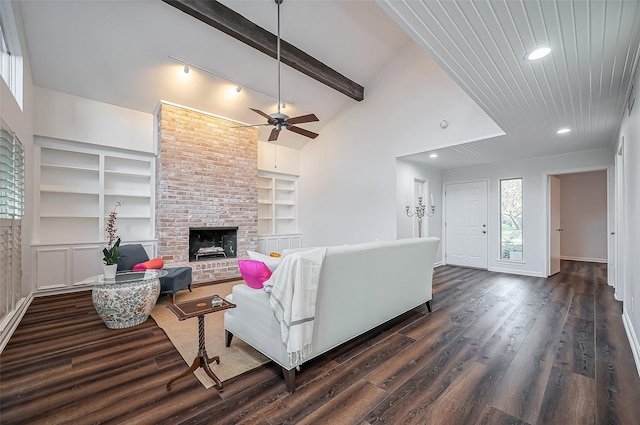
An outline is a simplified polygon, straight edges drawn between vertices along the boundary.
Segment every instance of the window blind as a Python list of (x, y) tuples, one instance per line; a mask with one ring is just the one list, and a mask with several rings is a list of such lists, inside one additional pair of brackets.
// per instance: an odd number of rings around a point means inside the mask
[(4, 122), (0, 121), (0, 329), (1, 341), (5, 341), (7, 319), (11, 318), (21, 300), (21, 280), (22, 276), (21, 261), (21, 220), (24, 213), (24, 147), (9, 129)]
[(3, 125), (0, 131), (0, 218), (17, 219), (22, 218), (24, 211), (24, 149), (19, 140)]

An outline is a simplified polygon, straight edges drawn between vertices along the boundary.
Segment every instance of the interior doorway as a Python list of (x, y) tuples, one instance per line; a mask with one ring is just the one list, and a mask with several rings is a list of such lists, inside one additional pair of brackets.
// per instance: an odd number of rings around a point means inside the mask
[(622, 246), (623, 238), (617, 236), (624, 228), (625, 222), (624, 209), (624, 137), (622, 137), (618, 150), (615, 156), (615, 171), (613, 213), (614, 222), (611, 234), (611, 249), (612, 257), (609, 262), (613, 269), (609, 271), (609, 281), (612, 282), (615, 289), (615, 298), (618, 300), (624, 300), (625, 295), (624, 272), (626, 259), (625, 258), (625, 251)]
[[(428, 189), (428, 182), (420, 179), (414, 178), (412, 204), (410, 204), (410, 211), (415, 211), (419, 201), (422, 200), (422, 203), (426, 205), (430, 201), (426, 199), (429, 192)], [(412, 236), (415, 238), (425, 236), (429, 234), (428, 227), (428, 217), (425, 216), (424, 218), (420, 220), (414, 215), (412, 222)]]
[(559, 271), (561, 260), (566, 260), (608, 263), (610, 254), (609, 243), (609, 206), (608, 199), (609, 185), (607, 168), (570, 172), (556, 172), (545, 176), (547, 180), (547, 239), (548, 245), (547, 272), (550, 277)]
[(561, 267), (561, 234), (562, 230), (561, 225), (561, 186), (560, 179), (556, 176), (549, 176), (550, 200), (550, 227), (549, 231), (550, 247), (549, 246), (550, 257), (548, 275), (550, 276), (559, 272)]

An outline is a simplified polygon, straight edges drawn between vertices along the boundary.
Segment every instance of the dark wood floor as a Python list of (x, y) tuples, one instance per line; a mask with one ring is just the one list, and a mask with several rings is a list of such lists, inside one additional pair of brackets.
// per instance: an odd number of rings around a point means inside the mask
[[(167, 381), (185, 368), (183, 360), (153, 320), (126, 330), (107, 330), (94, 311), (89, 292), (36, 298), (0, 358), (0, 424), (112, 423), (117, 424), (433, 424), (440, 425), (521, 424), (605, 424), (640, 425), (640, 381), (621, 320), (621, 307), (606, 284), (606, 265), (567, 261), (562, 263), (562, 272), (550, 278), (525, 277), (447, 266), (436, 269), (433, 314), (421, 307), (305, 365), (298, 375), (298, 391), (288, 394), (278, 368), (271, 364), (226, 383), (224, 393), (205, 389), (193, 375), (176, 382), (169, 393), (164, 387)], [(389, 293), (393, 295), (393, 282), (389, 282)]]

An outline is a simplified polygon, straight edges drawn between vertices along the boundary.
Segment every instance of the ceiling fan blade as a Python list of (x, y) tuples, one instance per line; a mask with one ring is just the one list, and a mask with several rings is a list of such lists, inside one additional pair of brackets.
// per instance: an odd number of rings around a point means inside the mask
[(265, 118), (270, 122), (274, 121), (273, 120), (273, 118), (267, 114), (257, 109), (252, 108), (248, 108), (251, 110), (257, 113)]
[(269, 126), (273, 124), (268, 123), (265, 123), (261, 124), (251, 124), (236, 126), (230, 128), (241, 128), (252, 127), (265, 126)]
[(280, 130), (273, 128), (268, 139), (268, 141), (276, 141), (278, 138)]
[(289, 130), (299, 134), (310, 138), (315, 139), (319, 134), (295, 126), (291, 126), (287, 128)]
[(297, 124), (311, 122), (319, 121), (319, 119), (313, 114), (310, 114), (306, 115), (290, 118), (287, 120), (289, 124)]

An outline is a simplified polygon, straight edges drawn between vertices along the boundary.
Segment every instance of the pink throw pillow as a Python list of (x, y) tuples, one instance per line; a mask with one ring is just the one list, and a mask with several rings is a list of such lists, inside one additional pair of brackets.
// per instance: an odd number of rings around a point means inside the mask
[(263, 283), (271, 277), (272, 272), (263, 262), (255, 260), (244, 260), (240, 259), (238, 262), (238, 267), (243, 278), (249, 287), (257, 289), (263, 288)]
[(162, 269), (164, 264), (162, 258), (155, 258), (145, 262), (134, 265), (133, 270), (136, 271), (143, 271), (149, 269)]

